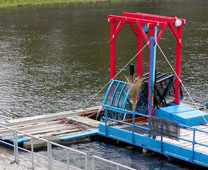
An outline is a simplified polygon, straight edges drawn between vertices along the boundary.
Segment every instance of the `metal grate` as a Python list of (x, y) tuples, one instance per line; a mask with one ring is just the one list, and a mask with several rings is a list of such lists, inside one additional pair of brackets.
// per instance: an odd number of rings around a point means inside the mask
[(152, 136), (165, 136), (169, 138), (176, 139), (179, 137), (180, 137), (180, 129), (178, 123), (174, 122), (164, 119), (156, 117), (151, 117), (151, 126), (150, 128)]

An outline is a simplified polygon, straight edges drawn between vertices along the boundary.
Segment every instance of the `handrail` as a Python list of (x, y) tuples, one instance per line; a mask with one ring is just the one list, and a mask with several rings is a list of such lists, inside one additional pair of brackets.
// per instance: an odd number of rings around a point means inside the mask
[(110, 118), (107, 118), (107, 120), (109, 120), (113, 122), (117, 122), (123, 124), (132, 126), (132, 123), (130, 123), (118, 120)]
[[(195, 146), (196, 144), (199, 145), (203, 146), (208, 148), (208, 145), (206, 144), (201, 143), (196, 141), (197, 140), (196, 135), (197, 130), (199, 132), (208, 134), (208, 131), (206, 131), (185, 125), (181, 124), (178, 124), (178, 125), (181, 129), (185, 129), (192, 130), (193, 132), (193, 136), (191, 140), (183, 137), (175, 137), (176, 139), (184, 141), (192, 144), (192, 160), (194, 160)], [(133, 116), (137, 115), (150, 118), (150, 116), (146, 115), (136, 112), (134, 112), (118, 108), (106, 105), (103, 105), (103, 108), (107, 109), (104, 111), (106, 112), (105, 116), (107, 116), (107, 110), (114, 111), (120, 113), (127, 114), (131, 114)], [(109, 120), (115, 122), (117, 122), (123, 124), (130, 125), (132, 128), (132, 140), (134, 140), (134, 127), (137, 127), (141, 129), (146, 130), (149, 132), (150, 132), (150, 128), (146, 128), (138, 125), (135, 125), (133, 120), (132, 119), (132, 123), (129, 123), (122, 121), (114, 119), (112, 119), (107, 117), (104, 119)], [(163, 137), (163, 133), (161, 133), (161, 140), (160, 138), (161, 146), (161, 152), (163, 152), (163, 142), (164, 144)]]
[(119, 168), (124, 168), (128, 170), (136, 170), (136, 169), (128, 167), (124, 165), (111, 161), (97, 156), (93, 155), (92, 158), (92, 170), (95, 170), (95, 159), (101, 160), (101, 161), (109, 163), (117, 166), (117, 170), (119, 170)]
[[(68, 152), (71, 151), (75, 152), (84, 156), (84, 169), (87, 170), (87, 154), (83, 152), (77, 150), (51, 141), (37, 137), (21, 131), (13, 129), (2, 124), (0, 124), (0, 127), (10, 130), (13, 134), (14, 143), (12, 144), (8, 142), (1, 140), (1, 142), (7, 145), (14, 147), (14, 153), (15, 161), (18, 162), (19, 158), (18, 154), (19, 150), (19, 149), (26, 152), (31, 153), (31, 157), (32, 169), (36, 168), (35, 167), (34, 162), (34, 154), (48, 159), (48, 169), (51, 170), (52, 168), (52, 162), (54, 161), (64, 165), (67, 166), (68, 169), (71, 168), (80, 170), (80, 168), (70, 165), (69, 164), (69, 157), (67, 157), (67, 164), (57, 160), (53, 159), (52, 158), (52, 146), (55, 146), (60, 147), (64, 149)], [(31, 138), (31, 151), (29, 150), (18, 146), (17, 137), (18, 132), (20, 134), (23, 134)], [(34, 145), (33, 141), (34, 139), (38, 139), (39, 140), (47, 143), (47, 156), (42, 155), (36, 152), (34, 152)]]
[[(69, 159), (69, 151), (71, 151), (75, 152), (84, 156), (84, 167), (83, 165), (84, 170), (88, 170), (88, 164), (87, 153), (68, 147), (65, 146), (48, 140), (47, 139), (43, 139), (29, 134), (18, 130), (13, 129), (10, 127), (8, 127), (0, 123), (0, 127), (10, 130), (13, 134), (11, 137), (13, 136), (14, 142), (13, 144), (5, 141), (1, 140), (1, 143), (3, 143), (9, 146), (14, 147), (14, 157), (16, 162), (20, 161), (19, 160), (19, 156), (18, 155), (19, 151), (24, 151), (30, 153), (31, 153), (31, 168), (35, 170), (34, 155), (44, 158), (48, 160), (48, 170), (52, 170), (53, 169), (52, 162), (56, 162), (60, 164), (60, 165), (67, 166), (67, 170), (71, 169), (76, 170), (82, 170), (78, 167), (76, 167), (72, 165), (70, 165)], [(52, 156), (52, 146), (55, 146), (60, 147), (66, 150), (67, 151), (66, 155), (67, 163), (62, 162), (58, 160), (53, 159)], [(34, 139), (37, 139), (43, 141), (47, 143), (47, 156), (34, 152)], [(23, 134), (31, 138), (31, 150), (26, 149), (22, 147), (18, 146), (18, 140), (17, 142), (18, 137), (18, 133), (21, 134)], [(94, 155), (92, 158), (92, 160), (95, 158), (99, 159), (100, 161), (104, 161), (104, 160), (109, 163), (116, 165), (118, 165), (118, 167), (122, 167), (127, 169), (130, 170), (135, 170), (131, 168), (117, 163), (112, 161), (101, 158)]]
[(122, 109), (107, 105), (103, 105), (103, 108), (109, 110), (124, 114), (133, 114), (144, 117), (148, 118), (151, 116), (147, 115), (144, 115), (146, 114), (131, 111)]

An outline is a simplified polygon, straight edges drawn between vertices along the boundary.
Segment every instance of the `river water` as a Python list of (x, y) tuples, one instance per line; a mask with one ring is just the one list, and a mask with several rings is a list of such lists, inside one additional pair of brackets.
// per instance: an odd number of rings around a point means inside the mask
[[(183, 42), (184, 42), (182, 67), (182, 78), (185, 85), (192, 95), (194, 100), (203, 104), (208, 101), (208, 76), (207, 72), (208, 68), (208, 24), (207, 20), (208, 16), (208, 1), (202, 0), (175, 0), (171, 1), (167, 0), (147, 1), (134, 1), (83, 3), (30, 7), (8, 8), (0, 10), (0, 115), (9, 117), (26, 116), (30, 116), (80, 108), (109, 80), (110, 50), (109, 42), (110, 34), (110, 25), (107, 21), (107, 15), (112, 14), (122, 15), (122, 11), (150, 13), (169, 16), (176, 16), (187, 19), (187, 23), (184, 27)], [(121, 69), (130, 58), (136, 54), (136, 37), (127, 25), (121, 32), (117, 39), (117, 70)], [(121, 156), (128, 160), (135, 159), (134, 166), (138, 161), (143, 168), (156, 169), (162, 169), (167, 166), (173, 169), (183, 168), (173, 164), (167, 165), (167, 161), (159, 161), (159, 166), (156, 166), (159, 158), (151, 158), (143, 156), (136, 152), (128, 152), (120, 148), (114, 147), (113, 153), (119, 162)], [(173, 65), (175, 64), (175, 40), (169, 29), (165, 33), (159, 44)], [(159, 52), (157, 58), (157, 71), (166, 72), (170, 72), (170, 70)], [(113, 146), (108, 144), (103, 148), (103, 144), (93, 144), (94, 152), (101, 154)], [(102, 103), (105, 91), (102, 91), (88, 106), (99, 105)], [(144, 66), (148, 65), (147, 48), (144, 53)], [(124, 75), (128, 75), (128, 68), (120, 74), (119, 79), (124, 79)], [(83, 144), (85, 147), (91, 144)]]

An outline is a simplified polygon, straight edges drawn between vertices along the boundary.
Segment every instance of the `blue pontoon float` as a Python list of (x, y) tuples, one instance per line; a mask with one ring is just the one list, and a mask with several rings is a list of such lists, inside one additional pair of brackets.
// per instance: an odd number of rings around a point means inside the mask
[[(183, 97), (181, 75), (181, 65), (182, 49), (183, 45), (182, 40), (182, 28), (186, 21), (185, 19), (146, 14), (142, 13), (130, 13), (124, 12), (122, 16), (108, 15), (108, 20), (111, 24), (111, 74), (110, 76), (111, 80), (105, 96), (103, 107), (105, 111), (105, 115), (103, 118), (106, 124), (100, 124), (99, 129), (99, 134), (106, 137), (121, 141), (147, 149), (156, 152), (160, 153), (166, 156), (175, 158), (206, 167), (208, 167), (208, 125), (207, 127), (208, 114), (206, 109), (200, 110), (194, 105), (189, 105), (182, 102)], [(127, 82), (121, 81), (116, 79), (116, 37), (126, 23), (128, 23), (137, 36), (138, 47), (137, 60), (137, 78), (143, 78), (143, 83), (141, 89), (138, 94), (136, 106), (136, 110), (132, 111), (131, 89)], [(156, 72), (156, 47), (160, 48), (158, 44), (164, 32), (169, 27), (176, 39), (176, 67), (172, 74), (168, 74)], [(149, 73), (143, 74), (142, 63), (143, 39), (146, 43), (145, 47), (149, 47)]]

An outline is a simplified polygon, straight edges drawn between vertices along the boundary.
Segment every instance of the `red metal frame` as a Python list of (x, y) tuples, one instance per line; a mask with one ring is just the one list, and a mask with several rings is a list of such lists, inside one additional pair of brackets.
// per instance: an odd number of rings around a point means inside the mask
[[(110, 77), (111, 79), (115, 79), (116, 71), (116, 37), (127, 22), (130, 26), (136, 35), (137, 37), (137, 48), (138, 52), (142, 49), (143, 45), (143, 40), (145, 40), (148, 44), (150, 37), (154, 37), (154, 27), (161, 27), (161, 29), (158, 35), (157, 40), (158, 44), (160, 40), (167, 27), (170, 27), (170, 29), (175, 37), (177, 41), (176, 46), (176, 72), (179, 78), (180, 79), (181, 79), (181, 73), (182, 49), (183, 45), (182, 40), (182, 27), (186, 22), (186, 20), (180, 18), (155, 15), (142, 13), (131, 13), (125, 12), (124, 11), (123, 16), (109, 15), (108, 18), (108, 22), (111, 22), (111, 37), (110, 41), (111, 47), (111, 66)], [(143, 53), (142, 51), (138, 54), (137, 59), (137, 76), (140, 77), (143, 75)], [(176, 79), (175, 84), (175, 102), (176, 104), (180, 104), (180, 81), (181, 80)], [(145, 32), (144, 33), (143, 26), (144, 24), (148, 26), (150, 30), (150, 36), (149, 38)], [(175, 28), (175, 22), (179, 19), (182, 23), (179, 27)], [(149, 46), (150, 48), (150, 43)]]

